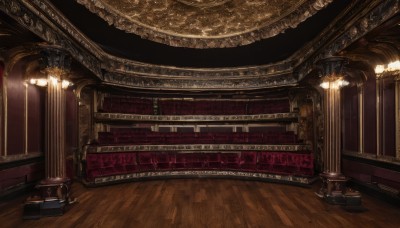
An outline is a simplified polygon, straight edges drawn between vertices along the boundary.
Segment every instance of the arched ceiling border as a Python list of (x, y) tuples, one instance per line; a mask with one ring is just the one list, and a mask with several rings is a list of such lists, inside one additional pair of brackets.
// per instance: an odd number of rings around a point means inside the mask
[(109, 6), (101, 1), (85, 0), (77, 0), (77, 2), (85, 6), (90, 11), (94, 13), (104, 20), (110, 25), (127, 32), (136, 34), (145, 39), (177, 47), (198, 48), (204, 49), (207, 48), (220, 48), (235, 47), (252, 43), (259, 40), (275, 36), (289, 28), (295, 28), (302, 22), (309, 18), (332, 2), (332, 0), (312, 0), (306, 1), (296, 9), (281, 17), (273, 23), (269, 23), (259, 28), (239, 34), (227, 35), (223, 37), (203, 37), (197, 36), (193, 37), (185, 36), (164, 31), (160, 29), (152, 28), (122, 16)]
[[(353, 3), (351, 12), (358, 12), (359, 17), (355, 18), (349, 16), (342, 20), (351, 26), (345, 26), (324, 32), (313, 41), (316, 47), (309, 51), (302, 49), (289, 59), (274, 64), (250, 67), (201, 69), (191, 68), (182, 68), (161, 66), (137, 62), (120, 58), (107, 54), (69, 23), (47, 0), (24, 0), (20, 1), (14, 0), (0, 0), (0, 9), (40, 37), (50, 43), (62, 46), (79, 62), (80, 62), (99, 78), (104, 80), (103, 75), (110, 75), (123, 75), (125, 79), (130, 80), (127, 76), (137, 77), (141, 75), (140, 80), (145, 81), (147, 75), (151, 74), (162, 79), (167, 75), (194, 77), (206, 75), (228, 81), (240, 76), (243, 80), (259, 77), (263, 79), (284, 75), (291, 77), (298, 76), (296, 80), (300, 80), (313, 69), (314, 62), (319, 59), (339, 52), (364, 35), (394, 15), (399, 12), (399, 0), (390, 0), (382, 2), (374, 1), (358, 1), (356, 7)], [(118, 79), (115, 83), (123, 86), (129, 84)], [(185, 90), (185, 84), (181, 82), (179, 89)], [(256, 88), (251, 89), (265, 88), (265, 85), (261, 84)], [(162, 84), (161, 88), (168, 88), (168, 84)], [(338, 35), (335, 34), (339, 31), (344, 31)], [(306, 53), (299, 58), (301, 52)], [(177, 81), (180, 79), (172, 79)], [(234, 89), (238, 87), (230, 87)]]

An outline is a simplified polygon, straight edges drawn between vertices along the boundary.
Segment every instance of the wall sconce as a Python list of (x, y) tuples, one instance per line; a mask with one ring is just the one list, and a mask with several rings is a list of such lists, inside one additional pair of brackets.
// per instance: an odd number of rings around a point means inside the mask
[(385, 73), (393, 72), (396, 71), (400, 71), (400, 61), (398, 60), (396, 61), (388, 63), (390, 64), (384, 65), (377, 65), (375, 68), (375, 73), (379, 76)]
[[(54, 85), (58, 85), (56, 84), (60, 82), (59, 81), (57, 78), (50, 76), (49, 75), (49, 80), (45, 78), (33, 78), (29, 80), (29, 83), (33, 85), (38, 85), (36, 86), (44, 87), (48, 85), (49, 81)], [(73, 85), (73, 83), (65, 79), (61, 81), (61, 86), (63, 89), (67, 89), (69, 87)]]
[(29, 83), (33, 85), (37, 85), (38, 86), (43, 87), (47, 86), (47, 79), (45, 78), (39, 78), (37, 79), (33, 78), (29, 80)]
[(349, 82), (341, 78), (325, 78), (321, 84), (319, 85), (324, 89), (339, 89), (345, 86), (349, 85)]

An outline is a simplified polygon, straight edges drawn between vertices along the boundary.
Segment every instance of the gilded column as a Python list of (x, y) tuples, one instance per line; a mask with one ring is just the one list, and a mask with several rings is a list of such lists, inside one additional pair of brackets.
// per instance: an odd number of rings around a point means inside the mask
[(66, 178), (65, 155), (65, 108), (65, 96), (64, 91), (61, 87), (61, 80), (60, 75), (49, 72), (47, 79), (48, 80), (46, 106), (46, 148), (45, 157), (46, 171), (45, 171), (47, 179), (51, 179), (53, 180)]
[(341, 163), (340, 159), (341, 147), (341, 92), (339, 88), (329, 88), (324, 90), (324, 120), (325, 124), (324, 131), (324, 153), (323, 157), (324, 165), (324, 173), (331, 175), (336, 175), (341, 173)]
[(360, 85), (358, 85), (358, 103), (359, 121), (359, 153), (362, 154), (364, 153), (364, 88), (362, 84)]
[(356, 202), (361, 204), (361, 196), (356, 192), (351, 192), (346, 190), (346, 182), (349, 180), (341, 173), (341, 150), (342, 146), (341, 137), (342, 116), (341, 103), (341, 88), (348, 85), (350, 83), (345, 79), (344, 70), (344, 66), (348, 62), (346, 58), (340, 57), (331, 57), (317, 62), (321, 74), (322, 80), (320, 85), (323, 89), (324, 125), (324, 139), (323, 162), (323, 171), (320, 175), (322, 182), (322, 186), (317, 195), (325, 199), (330, 203), (337, 204), (346, 204), (349, 197), (356, 198)]
[(65, 90), (71, 83), (65, 78), (69, 69), (71, 58), (61, 49), (54, 46), (41, 46), (41, 63), (43, 72), (47, 77), (41, 81), (47, 82), (41, 85), (47, 85), (45, 120), (46, 129), (45, 158), (45, 179), (40, 182), (36, 187), (40, 192), (42, 199), (57, 199), (57, 206), (50, 211), (51, 215), (59, 215), (63, 214), (65, 205), (71, 203), (70, 198), (70, 180), (67, 176), (66, 171), (66, 156), (65, 152), (66, 110)]
[(395, 129), (396, 135), (395, 142), (396, 158), (399, 159), (400, 159), (400, 112), (400, 107), (399, 102), (400, 90), (399, 86), (400, 86), (399, 82), (400, 78), (400, 74), (395, 77)]

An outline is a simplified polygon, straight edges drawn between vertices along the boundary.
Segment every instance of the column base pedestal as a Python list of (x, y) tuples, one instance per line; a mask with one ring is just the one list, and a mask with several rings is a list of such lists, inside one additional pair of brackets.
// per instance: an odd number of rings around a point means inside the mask
[(64, 214), (66, 207), (74, 202), (70, 199), (71, 189), (71, 180), (68, 178), (48, 178), (50, 179), (45, 179), (39, 182), (35, 187), (37, 191), (31, 196), (27, 199), (25, 203), (23, 215), (23, 219), (38, 219), (42, 217), (51, 216), (60, 216)]
[(361, 206), (361, 194), (357, 191), (355, 191), (346, 187), (346, 183), (350, 180), (342, 174), (338, 173), (321, 173), (320, 176), (322, 183), (321, 189), (315, 194), (329, 203), (333, 204), (349, 206)]

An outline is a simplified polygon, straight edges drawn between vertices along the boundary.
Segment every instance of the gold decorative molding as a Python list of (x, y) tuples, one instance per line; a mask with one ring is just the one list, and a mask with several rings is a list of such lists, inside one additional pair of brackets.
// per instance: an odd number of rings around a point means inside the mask
[(104, 74), (104, 84), (132, 88), (148, 89), (153, 90), (158, 90), (162, 88), (165, 90), (187, 90), (192, 91), (215, 90), (246, 90), (281, 87), (290, 86), (295, 86), (298, 84), (296, 79), (291, 74), (287, 74), (275, 76), (244, 77), (238, 78), (227, 77), (225, 78), (221, 77), (211, 78), (198, 78), (188, 77), (177, 79), (176, 78), (162, 77), (158, 78), (146, 77), (131, 74), (109, 73)]
[(278, 113), (268, 114), (246, 115), (142, 115), (134, 114), (112, 113), (100, 113), (98, 112), (93, 115), (97, 120), (104, 121), (143, 121), (166, 122), (212, 122), (225, 121), (223, 122), (232, 121), (293, 121), (298, 119), (298, 113)]
[(142, 1), (122, 0), (117, 2), (110, 0), (100, 0), (96, 1), (86, 0), (78, 0), (78, 2), (103, 19), (109, 24), (127, 32), (134, 33), (146, 39), (172, 46), (195, 48), (221, 48), (232, 47), (249, 44), (259, 40), (275, 36), (289, 28), (293, 28), (328, 5), (332, 0), (297, 0), (265, 1), (259, 0), (253, 1), (231, 0), (176, 0)]
[(121, 152), (144, 151), (198, 151), (202, 152), (219, 151), (277, 151), (298, 152), (309, 151), (311, 150), (311, 146), (307, 144), (297, 144), (275, 145), (243, 144), (178, 144), (176, 145), (125, 145), (103, 146), (90, 146), (87, 151), (89, 153), (98, 153)]
[(185, 171), (162, 171), (144, 172), (116, 175), (95, 178), (94, 182), (89, 182), (89, 184), (105, 184), (124, 181), (143, 179), (150, 178), (160, 178), (187, 177), (191, 177), (195, 176), (200, 177), (223, 177), (246, 178), (275, 181), (288, 182), (298, 184), (303, 184), (307, 185), (313, 183), (315, 178), (309, 177), (305, 177), (289, 175), (283, 175), (263, 173), (250, 172), (232, 171), (208, 170), (189, 170)]
[(0, 156), (0, 164), (5, 163), (17, 161), (34, 158), (42, 157), (45, 154), (38, 152), (32, 152), (28, 154), (10, 155), (4, 156)]
[[(14, 0), (0, 0), (0, 10), (16, 20), (22, 25), (49, 43), (61, 45), (79, 62), (95, 74), (99, 79), (103, 78), (102, 68), (108, 73), (123, 72), (127, 74), (160, 75), (185, 75), (193, 77), (207, 75), (229, 81), (231, 76), (244, 77), (250, 75), (267, 76), (286, 73), (292, 74), (296, 80), (301, 80), (312, 70), (315, 62), (320, 59), (337, 53), (399, 12), (399, 0), (377, 1), (352, 1), (349, 7), (336, 18), (333, 24), (328, 26), (320, 35), (285, 61), (279, 62), (274, 64), (251, 67), (209, 69), (205, 71), (192, 68), (179, 68), (147, 64), (116, 57), (106, 53), (96, 44), (84, 35), (76, 28), (47, 0), (18, 1)], [(135, 83), (136, 88), (147, 88)], [(169, 84), (160, 84), (163, 88)], [(251, 87), (247, 89), (255, 89)]]

